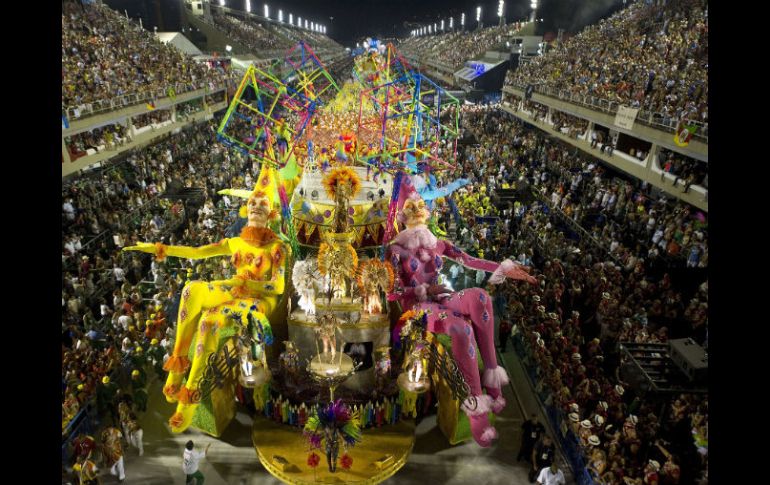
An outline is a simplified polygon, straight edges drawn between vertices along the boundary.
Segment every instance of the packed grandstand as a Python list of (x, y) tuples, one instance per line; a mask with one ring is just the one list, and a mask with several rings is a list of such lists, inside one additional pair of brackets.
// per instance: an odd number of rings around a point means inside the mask
[[(513, 281), (491, 287), (485, 273), (456, 264), (444, 268), (450, 288), (485, 287), (494, 301), (496, 346), (507, 367), (521, 368), (519, 379), (511, 378), (513, 393), (530, 393), (537, 407), (496, 425), (500, 437), (516, 443), (496, 459), (525, 483), (530, 469), (545, 470), (555, 458), (545, 461), (533, 453), (554, 447), (562, 470), (578, 484), (708, 484), (708, 392), (693, 381), (671, 380), (672, 367), (646, 388), (625, 371), (633, 360), (663, 361), (642, 353), (685, 338), (708, 350), (708, 7), (705, 0), (635, 1), (506, 72), (496, 92), (477, 103), (462, 102), (441, 111), (441, 120), (459, 116), (455, 166), (433, 173), (435, 187), (450, 187), (457, 179), (468, 179), (462, 188), (433, 202), (433, 230), (474, 258), (495, 261), (511, 260), (528, 268), (536, 283)], [(121, 249), (149, 241), (171, 246), (205, 246), (238, 234), (241, 200), (220, 190), (255, 187), (263, 167), (253, 154), (222, 142), (221, 125), (245, 71), (233, 62), (210, 63), (159, 41), (154, 33), (106, 4), (64, 1), (62, 13), (62, 483), (89, 483), (99, 475), (142, 476), (143, 455), (163, 456), (162, 437), (142, 443), (141, 429), (160, 423), (147, 409), (147, 401), (166, 406), (161, 390), (174, 350), (181, 293), (189, 281), (220, 281), (235, 277), (229, 259), (154, 258)], [(301, 42), (311, 48), (340, 87), (357, 82), (349, 51), (325, 34), (213, 6), (201, 21), (252, 55), (257, 62), (278, 60)], [(407, 35), (391, 49), (412, 60), (433, 59), (454, 69), (512, 41), (528, 22), (466, 30), (457, 28), (430, 35)], [(309, 129), (354, 132), (358, 108), (343, 116), (319, 114)], [(599, 121), (613, 118), (621, 107), (637, 110), (634, 128), (622, 132)], [(534, 413), (542, 416), (535, 440), (527, 441), (520, 426)], [(672, 141), (683, 127), (692, 128), (689, 147)], [(104, 429), (118, 427), (128, 445), (116, 445)], [(509, 451), (527, 450), (522, 464)], [(447, 143), (436, 151), (441, 157), (452, 153)], [(178, 463), (162, 480), (179, 475)], [(317, 102), (336, 106), (330, 95)], [(342, 149), (330, 141), (328, 154)], [(234, 483), (224, 473), (218, 483)]]

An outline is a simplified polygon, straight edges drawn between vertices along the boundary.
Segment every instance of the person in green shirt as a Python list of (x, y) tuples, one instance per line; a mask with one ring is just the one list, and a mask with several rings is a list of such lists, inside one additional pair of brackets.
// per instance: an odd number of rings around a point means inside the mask
[(102, 416), (109, 411), (111, 416), (113, 425), (119, 426), (119, 420), (117, 415), (116, 402), (116, 397), (119, 391), (119, 387), (116, 383), (112, 382), (108, 376), (103, 376), (101, 383), (97, 388), (97, 407), (99, 415)]
[(142, 412), (146, 412), (147, 408), (148, 395), (145, 388), (146, 380), (146, 376), (143, 370), (138, 369), (134, 369), (131, 374), (131, 383), (133, 392), (132, 394), (132, 398), (137, 410)]

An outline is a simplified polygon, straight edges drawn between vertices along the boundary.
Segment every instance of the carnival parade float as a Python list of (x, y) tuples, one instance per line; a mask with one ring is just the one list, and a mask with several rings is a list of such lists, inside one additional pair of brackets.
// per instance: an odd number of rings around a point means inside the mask
[(168, 420), (174, 433), (192, 427), (219, 437), (235, 415), (235, 398), (256, 410), (252, 437), (259, 460), (270, 473), (287, 483), (378, 483), (393, 475), (406, 463), (414, 443), (415, 420), (438, 406), (438, 425), (451, 444), (472, 439), (488, 447), (496, 436), (492, 417), (506, 405), (500, 390), (508, 378), (494, 354), (494, 319), (490, 297), (479, 287), (456, 292), (441, 283), (444, 259), (492, 273), (491, 284), (510, 278), (533, 281), (523, 268), (508, 260), (497, 263), (474, 258), (430, 231), (430, 204), (466, 183), (460, 179), (438, 188), (434, 173), (455, 167), (459, 104), (449, 93), (409, 66), (392, 45), (377, 45), (356, 58), (350, 79), (339, 85), (307, 44), (301, 41), (269, 69), (249, 68), (234, 95), (217, 133), (220, 141), (261, 163), (255, 187), (236, 187), (222, 192), (243, 199), (241, 214), (247, 221), (240, 234), (197, 249), (145, 242), (125, 249), (152, 253), (156, 259), (229, 257), (236, 275), (225, 281), (189, 281), (182, 291), (173, 355), (165, 365), (168, 376), (163, 393), (177, 408)]

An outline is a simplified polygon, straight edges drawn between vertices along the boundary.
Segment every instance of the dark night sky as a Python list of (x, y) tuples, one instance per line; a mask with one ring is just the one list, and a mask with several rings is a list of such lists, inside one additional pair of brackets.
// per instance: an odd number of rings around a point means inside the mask
[[(279, 7), (287, 20), (289, 12), (328, 26), (328, 35), (344, 45), (349, 46), (365, 36), (388, 37), (408, 35), (412, 28), (445, 19), (447, 28), (449, 16), (455, 16), (455, 26), (459, 28), (459, 18), (461, 11), (466, 13), (466, 29), (476, 27), (475, 14), (476, 6), (481, 6), (485, 26), (497, 24), (497, 0), (386, 0), (287, 0), (273, 1), (251, 0), (252, 13), (261, 14), (265, 3), (269, 4), (271, 18), (276, 18)], [(572, 34), (623, 6), (623, 0), (539, 0), (537, 17), (544, 19), (542, 31), (537, 33), (556, 32), (560, 27)], [(105, 0), (108, 5), (120, 11), (127, 9), (131, 17), (142, 16), (145, 26), (160, 23), (159, 31), (173, 31), (181, 29), (181, 0)], [(510, 22), (527, 18), (530, 12), (530, 0), (506, 0), (506, 20)], [(226, 6), (242, 10), (246, 0), (226, 0)], [(156, 20), (159, 14), (163, 21)]]

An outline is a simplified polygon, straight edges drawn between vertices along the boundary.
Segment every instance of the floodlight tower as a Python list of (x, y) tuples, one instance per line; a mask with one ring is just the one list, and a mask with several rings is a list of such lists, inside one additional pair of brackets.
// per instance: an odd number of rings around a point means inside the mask
[(504, 10), (505, 4), (504, 0), (499, 0), (498, 5), (498, 9), (497, 14), (499, 18), (499, 26), (502, 26), (501, 27), (505, 25), (505, 15)]
[(476, 10), (476, 14), (477, 26), (478, 29), (483, 29), (483, 24), (481, 20), (482, 8), (481, 6), (478, 6)]
[(535, 20), (536, 12), (538, 5), (538, 1), (536, 0), (531, 0), (531, 2), (530, 6), (532, 10), (531, 14), (530, 15), (530, 22), (534, 22)]
[(464, 32), (465, 22), (465, 13), (462, 13), (461, 16), (461, 30), (463, 30)]

